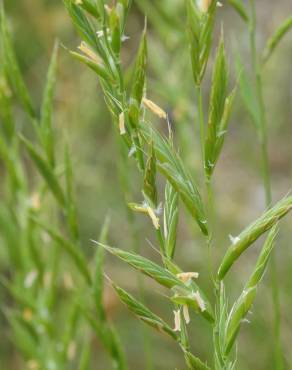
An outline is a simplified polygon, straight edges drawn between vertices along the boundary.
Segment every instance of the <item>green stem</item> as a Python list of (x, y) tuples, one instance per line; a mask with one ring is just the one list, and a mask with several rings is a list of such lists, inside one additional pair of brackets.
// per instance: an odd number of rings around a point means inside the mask
[[(260, 140), (262, 167), (262, 172), (265, 194), (265, 203), (267, 208), (271, 207), (272, 199), (271, 182), (269, 165), (268, 150), (268, 139), (267, 124), (266, 111), (263, 94), (262, 73), (262, 67), (258, 60), (256, 41), (256, 13), (255, 2), (254, 0), (250, 0), (251, 10), (250, 33), (250, 43), (253, 68), (255, 76), (256, 92), (256, 98), (259, 106)], [(282, 349), (281, 347), (280, 316), (279, 285), (277, 275), (277, 268), (274, 251), (271, 257), (272, 291), (274, 311), (274, 323), (275, 357), (275, 369), (280, 370), (284, 369)]]
[[(152, 347), (151, 340), (150, 336), (148, 332), (148, 328), (142, 326), (143, 345), (144, 349), (145, 362), (145, 366), (146, 370), (154, 370), (153, 358), (151, 354), (152, 352)], [(139, 231), (132, 212), (131, 212), (127, 206), (127, 212), (128, 222), (130, 226), (132, 233), (132, 237), (133, 245), (132, 249), (135, 253), (139, 254), (140, 250), (139, 246), (140, 244)], [(145, 304), (145, 289), (143, 277), (140, 275), (138, 275), (138, 289), (141, 302)]]
[[(125, 146), (121, 144), (116, 134), (117, 143), (120, 149), (120, 156), (121, 160), (118, 161), (118, 165), (119, 179), (125, 200), (124, 204), (128, 204), (129, 199), (131, 199), (131, 189), (129, 175), (129, 170), (127, 158), (127, 154), (125, 151)], [(132, 211), (129, 210), (128, 206), (126, 206), (127, 219), (129, 227), (131, 231), (132, 247), (133, 252), (139, 254), (140, 250), (140, 239), (139, 235), (140, 233)], [(147, 330), (143, 325), (142, 329), (143, 345), (145, 360), (145, 366), (146, 370), (154, 370), (153, 359), (151, 355), (152, 351), (151, 339)], [(143, 278), (141, 275), (138, 275), (137, 284), (140, 298), (143, 303), (145, 302), (145, 290)]]
[(197, 101), (199, 117), (200, 137), (201, 152), (203, 169), (204, 177), (205, 175), (205, 123), (204, 118), (203, 101), (202, 90), (201, 85), (196, 86)]
[(214, 199), (212, 186), (211, 179), (210, 179), (206, 181), (207, 197), (207, 216), (209, 228), (209, 234), (207, 238), (208, 258), (208, 265), (209, 273), (211, 280), (213, 283), (215, 282), (214, 277), (214, 263), (213, 256), (212, 252), (213, 230), (215, 223), (216, 216), (215, 214)]

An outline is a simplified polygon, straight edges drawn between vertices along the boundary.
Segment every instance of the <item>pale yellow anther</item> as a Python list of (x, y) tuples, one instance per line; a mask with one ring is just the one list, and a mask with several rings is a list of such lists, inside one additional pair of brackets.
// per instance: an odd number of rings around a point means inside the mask
[(193, 297), (196, 301), (202, 313), (203, 312), (207, 309), (206, 308), (205, 303), (200, 294), (198, 290), (197, 292), (193, 293)]
[(69, 272), (65, 272), (63, 275), (63, 282), (65, 289), (70, 290), (72, 290), (74, 287), (74, 283), (72, 277), (72, 276)]
[(76, 344), (73, 340), (72, 343), (71, 341), (68, 347), (67, 354), (67, 356), (68, 360), (72, 361), (75, 358), (76, 354)]
[(199, 7), (202, 12), (207, 12), (212, 2), (212, 0), (199, 0)]
[(156, 230), (157, 228), (157, 231), (160, 227), (160, 221), (156, 214), (158, 212), (152, 208), (146, 203), (146, 202), (142, 204), (142, 205), (134, 203), (130, 203), (128, 204), (131, 209), (137, 212), (146, 213), (150, 217), (153, 224)]
[(36, 210), (40, 209), (41, 204), (40, 199), (40, 197), (38, 193), (34, 193), (31, 198), (30, 200), (31, 206), (34, 210)]
[(5, 95), (7, 98), (8, 96), (8, 98), (12, 96), (12, 92), (6, 80), (3, 76), (0, 76), (0, 89), (1, 93)]
[(184, 319), (187, 325), (188, 324), (190, 323), (190, 319), (188, 307), (187, 305), (183, 305), (183, 313)]
[(83, 40), (78, 48), (81, 51), (88, 57), (93, 61), (98, 64), (100, 64), (102, 63), (100, 58), (90, 49), (84, 41)]
[(81, 0), (75, 0), (75, 4), (78, 5), (82, 5), (83, 3), (83, 1)]
[(27, 363), (27, 366), (29, 370), (39, 370), (40, 368), (40, 367), (39, 363), (35, 360), (31, 359), (33, 360), (29, 360)]
[(194, 278), (195, 279), (197, 279), (199, 277), (199, 273), (197, 272), (185, 272), (177, 274), (178, 279), (179, 279), (183, 282), (185, 283), (186, 282)]
[(25, 308), (23, 312), (22, 316), (25, 321), (29, 322), (31, 321), (33, 317), (33, 313), (32, 313), (31, 309), (27, 308)]
[(179, 310), (177, 311), (173, 311), (174, 315), (174, 325), (175, 323), (174, 331), (181, 331), (181, 321), (180, 312)]
[(31, 287), (34, 283), (37, 278), (38, 274), (39, 273), (35, 270), (33, 270), (29, 272), (26, 276), (24, 282), (24, 287), (27, 288), (31, 288)]
[(125, 117), (124, 112), (121, 112), (119, 116), (119, 125), (120, 135), (122, 135), (126, 134), (125, 123)]
[(51, 284), (52, 280), (52, 273), (50, 271), (46, 271), (43, 278), (44, 286), (48, 288)]
[(147, 107), (149, 110), (160, 118), (162, 119), (166, 119), (167, 117), (167, 116), (166, 112), (155, 103), (152, 101), (144, 97), (142, 101), (145, 107)]
[(158, 230), (160, 228), (160, 224), (159, 219), (156, 215), (154, 211), (151, 207), (147, 206), (147, 210), (149, 217), (150, 217), (155, 228), (156, 229)]

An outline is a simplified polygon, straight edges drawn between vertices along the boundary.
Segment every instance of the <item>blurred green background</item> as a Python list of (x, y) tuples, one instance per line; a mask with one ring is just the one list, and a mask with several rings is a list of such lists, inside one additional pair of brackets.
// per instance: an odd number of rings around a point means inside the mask
[[(105, 216), (109, 213), (111, 220), (109, 244), (124, 248), (139, 248), (142, 254), (157, 259), (149, 241), (156, 245), (150, 223), (142, 216), (129, 217), (124, 199), (136, 201), (141, 199), (139, 177), (130, 162), (126, 169), (121, 160), (121, 151), (95, 75), (70, 57), (67, 49), (77, 49), (79, 39), (60, 0), (8, 0), (5, 4), (18, 60), (36, 106), (40, 106), (47, 67), (55, 39), (59, 39), (62, 46), (59, 54), (57, 92), (55, 101), (54, 126), (60, 154), (65, 142), (69, 143), (73, 159), (78, 207), (81, 228), (82, 246), (89, 259), (93, 252), (91, 240), (97, 238)], [(126, 33), (130, 38), (124, 45), (125, 67), (132, 64), (146, 13), (148, 18), (149, 53), (147, 90), (148, 96), (168, 112), (174, 127), (175, 135), (182, 144), (179, 150), (194, 174), (200, 167), (200, 150), (198, 136), (195, 131), (196, 107), (186, 35), (183, 1), (177, 0), (135, 1), (129, 18)], [(214, 233), (218, 242), (214, 247), (216, 256), (221, 256), (229, 243), (229, 234), (235, 235), (264, 210), (264, 193), (261, 177), (260, 152), (255, 130), (238, 94), (235, 108), (221, 159), (215, 174), (215, 200), (217, 221)], [(274, 202), (290, 191), (292, 175), (292, 103), (292, 32), (285, 38), (265, 69), (264, 76), (264, 87), (269, 129), (269, 150)], [(106, 286), (105, 303), (108, 314), (115, 324), (121, 337), (131, 369), (144, 369), (147, 361), (143, 348), (145, 333), (148, 339), (151, 362), (155, 370), (184, 369), (183, 357), (172, 342), (144, 327), (120, 304), (111, 289)], [(259, 292), (249, 323), (244, 325), (238, 344), (238, 369), (273, 369), (273, 317), (271, 288), (271, 275), (267, 273)], [(283, 222), (276, 247), (281, 309), (281, 337), (287, 368), (292, 368), (291, 344), (292, 340), (292, 280), (291, 215)], [(208, 285), (208, 273), (205, 263), (207, 252), (197, 230), (181, 213), (176, 259), (185, 271), (199, 271), (203, 282)], [(218, 36), (223, 23), (230, 65), (234, 71), (234, 54), (239, 52), (246, 68), (251, 68), (246, 26), (230, 6), (223, 1), (223, 7), (219, 9), (216, 30)], [(258, 46), (263, 47), (267, 38), (292, 10), (290, 0), (283, 1), (258, 0)], [(17, 370), (26, 368), (25, 360), (11, 339), (11, 330), (3, 314), (0, 320), (0, 370)], [(248, 252), (231, 272), (227, 286), (231, 299), (236, 297), (253, 265), (258, 248)], [(196, 316), (192, 316), (191, 335), (194, 352), (208, 359), (211, 353), (209, 327)], [(122, 286), (135, 293), (137, 288), (138, 275), (121, 263), (107, 258), (105, 271)], [(146, 303), (172, 323), (172, 313), (163, 296), (158, 294), (157, 286), (146, 281)], [(110, 370), (110, 363), (97, 337), (92, 342), (93, 350), (91, 369)], [(0, 274), (13, 274), (13, 268), (8, 266), (4, 240), (0, 235)], [(3, 291), (0, 303), (3, 309), (14, 305)], [(21, 113), (16, 111), (19, 124), (25, 127), (27, 123)], [(210, 70), (204, 92), (207, 98)], [(87, 330), (79, 333), (80, 344)], [(68, 364), (68, 369), (76, 369), (74, 362)], [(66, 306), (66, 295), (59, 298)], [(0, 177), (4, 176), (4, 169), (0, 165)], [(6, 196), (0, 184), (1, 198)], [(134, 223), (136, 237), (131, 231)]]

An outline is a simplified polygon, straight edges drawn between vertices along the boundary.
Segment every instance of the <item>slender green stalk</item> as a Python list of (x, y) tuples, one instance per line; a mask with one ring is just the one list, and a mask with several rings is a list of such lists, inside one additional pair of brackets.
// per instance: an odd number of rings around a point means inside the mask
[[(259, 136), (261, 152), (262, 166), (262, 172), (265, 195), (265, 204), (268, 209), (271, 205), (272, 201), (272, 195), (268, 153), (268, 134), (266, 113), (266, 109), (263, 94), (262, 71), (262, 64), (258, 59), (256, 40), (256, 8), (254, 0), (250, 0), (251, 10), (250, 26), (249, 28), (252, 63), (255, 76), (256, 96), (259, 108), (259, 119), (260, 129)], [(275, 359), (276, 370), (282, 370), (284, 366), (283, 361), (283, 357), (281, 345), (281, 327), (280, 312), (279, 289), (279, 285), (277, 275), (277, 266), (274, 252), (272, 252), (271, 260), (272, 282), (272, 291), (274, 311), (274, 325)]]
[(202, 159), (203, 171), (204, 177), (205, 175), (205, 124), (204, 115), (203, 98), (202, 89), (201, 85), (198, 85), (197, 87), (196, 85), (197, 105), (198, 109), (199, 121), (200, 142), (201, 148), (201, 155)]
[[(120, 156), (121, 160), (118, 163), (119, 179), (124, 196), (125, 200), (125, 206), (127, 215), (127, 219), (131, 234), (132, 244), (132, 250), (136, 253), (140, 253), (140, 243), (139, 232), (135, 216), (130, 210), (127, 205), (131, 197), (130, 193), (131, 193), (130, 179), (129, 177), (130, 171), (127, 160), (125, 149), (126, 148), (119, 143), (117, 135), (115, 134), (116, 141), (120, 151)], [(144, 351), (146, 367), (146, 370), (153, 370), (153, 360), (151, 354), (151, 342), (150, 337), (148, 333), (147, 328), (142, 327), (142, 334), (144, 346)], [(140, 299), (142, 303), (145, 303), (145, 290), (143, 278), (141, 275), (138, 275), (137, 280), (138, 290)]]

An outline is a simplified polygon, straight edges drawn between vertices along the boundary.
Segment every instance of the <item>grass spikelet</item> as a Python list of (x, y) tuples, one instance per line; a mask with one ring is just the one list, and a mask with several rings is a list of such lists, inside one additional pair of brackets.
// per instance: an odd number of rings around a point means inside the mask
[(236, 242), (230, 246), (225, 255), (218, 271), (218, 276), (220, 280), (224, 278), (225, 275), (234, 263), (246, 249), (250, 247), (257, 239), (267, 231), (273, 227), (283, 217), (291, 210), (292, 206), (292, 197), (287, 197), (278, 202), (274, 207), (267, 211), (259, 218), (238, 235)]
[(164, 215), (164, 227), (165, 251), (166, 255), (169, 259), (173, 258), (175, 252), (177, 233), (178, 220), (179, 216), (178, 207), (178, 194), (169, 182), (166, 183), (165, 190)]
[(292, 16), (290, 16), (285, 20), (284, 20), (282, 24), (278, 27), (274, 34), (272, 35), (268, 41), (264, 51), (263, 54), (263, 59), (266, 63), (271, 56), (278, 45), (284, 37), (289, 31), (292, 27)]
[(113, 248), (99, 243), (94, 241), (94, 243), (98, 244), (100, 248), (104, 248), (110, 253), (114, 255), (122, 260), (134, 268), (140, 271), (146, 275), (152, 278), (160, 284), (168, 288), (171, 288), (177, 285), (179, 286), (184, 284), (176, 276), (167, 270), (161, 267), (155, 263), (139, 255), (122, 250), (117, 248)]
[(137, 316), (140, 320), (153, 327), (160, 332), (164, 332), (169, 335), (174, 339), (177, 340), (177, 336), (174, 329), (173, 331), (164, 321), (131, 295), (121, 288), (112, 282), (110, 283), (114, 289), (122, 302), (127, 306), (129, 310)]

